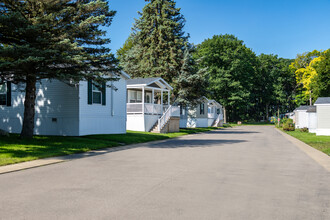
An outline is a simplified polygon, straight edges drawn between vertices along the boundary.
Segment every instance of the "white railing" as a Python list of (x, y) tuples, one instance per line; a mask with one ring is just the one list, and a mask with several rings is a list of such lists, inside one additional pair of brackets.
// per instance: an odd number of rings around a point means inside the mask
[(169, 106), (165, 112), (159, 120), (158, 118), (158, 131), (162, 131), (161, 130), (166, 124), (171, 117), (180, 117), (180, 108), (176, 106)]
[(213, 118), (216, 119), (217, 118), (217, 114), (215, 113), (208, 113), (208, 118), (212, 118), (211, 119)]
[(142, 108), (143, 104), (141, 103), (127, 103), (127, 113), (134, 114), (140, 114), (144, 111), (141, 110), (143, 110)]
[(215, 121), (214, 125), (218, 125), (218, 124), (222, 119), (223, 121), (223, 115), (221, 114), (220, 113)]
[[(167, 105), (163, 105), (163, 109), (162, 110), (162, 105), (158, 104), (144, 103), (146, 104), (138, 103), (127, 103), (127, 113), (130, 114), (143, 114), (160, 115), (167, 110), (168, 106)], [(143, 109), (143, 105), (144, 107), (144, 112)]]

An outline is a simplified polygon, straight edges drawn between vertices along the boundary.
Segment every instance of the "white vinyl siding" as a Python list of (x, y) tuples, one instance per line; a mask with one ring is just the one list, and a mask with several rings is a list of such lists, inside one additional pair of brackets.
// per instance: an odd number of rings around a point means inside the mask
[[(78, 87), (70, 86), (57, 80), (48, 80), (44, 79), (41, 83), (37, 83), (36, 88), (35, 126), (34, 130), (34, 134), (39, 135), (71, 135), (75, 136), (78, 135), (78, 109), (79, 105), (78, 91)], [(12, 84), (12, 107), (4, 106), (0, 106), (0, 119), (3, 123), (0, 123), (0, 129), (3, 129), (11, 133), (21, 133), (24, 114), (24, 107), (25, 93), (20, 90), (17, 85)]]
[(330, 129), (330, 105), (318, 105), (317, 108), (317, 116), (318, 124), (317, 122), (318, 128), (319, 129)]

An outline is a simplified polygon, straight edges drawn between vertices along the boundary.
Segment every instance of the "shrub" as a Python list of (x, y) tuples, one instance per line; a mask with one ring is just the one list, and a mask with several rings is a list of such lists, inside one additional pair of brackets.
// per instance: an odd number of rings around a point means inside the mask
[(305, 127), (299, 130), (302, 132), (309, 132), (309, 129), (307, 127)]
[(286, 119), (285, 122), (282, 127), (283, 127), (283, 130), (288, 131), (293, 131), (295, 130), (295, 126), (292, 119)]

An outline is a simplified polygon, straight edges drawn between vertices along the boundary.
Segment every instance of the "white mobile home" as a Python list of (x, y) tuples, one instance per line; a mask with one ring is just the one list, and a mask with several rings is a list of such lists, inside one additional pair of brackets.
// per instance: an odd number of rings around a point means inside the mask
[(166, 81), (161, 78), (137, 78), (133, 79), (127, 80), (127, 129), (135, 131), (156, 132), (166, 133), (171, 132), (178, 132), (179, 130), (180, 112), (179, 107), (170, 105), (171, 92), (173, 89)]
[(195, 106), (192, 106), (184, 108), (180, 107), (180, 128), (187, 128), (204, 127), (208, 127), (208, 99), (204, 97), (203, 97), (199, 99), (199, 104)]
[(316, 135), (325, 135), (330, 136), (330, 97), (322, 97), (318, 98), (314, 105), (316, 106), (317, 118), (317, 124)]
[(295, 115), (295, 119), (294, 121), (295, 123), (295, 127), (299, 129), (304, 128), (308, 128), (308, 116), (307, 109), (310, 107), (308, 106), (301, 106), (294, 110)]
[(200, 102), (201, 103), (195, 106), (191, 106), (186, 108), (180, 108), (180, 127), (183, 128), (208, 127), (213, 126), (219, 127), (217, 126), (222, 126), (223, 122), (223, 113), (222, 106), (217, 102), (213, 100), (209, 100), (205, 97), (203, 97), (199, 100)]
[[(125, 73), (121, 73), (118, 77), (119, 81), (108, 82), (107, 87), (105, 84), (100, 87), (95, 86), (92, 82), (82, 81), (77, 85), (72, 85), (56, 80), (52, 80), (46, 79), (37, 84), (36, 96), (35, 128), (34, 135), (50, 135), (79, 136), (97, 134), (113, 134), (126, 133), (126, 80), (130, 77)], [(17, 85), (10, 83), (0, 85), (0, 128), (11, 133), (21, 133), (24, 111), (24, 105), (25, 93), (21, 91), (22, 85)]]

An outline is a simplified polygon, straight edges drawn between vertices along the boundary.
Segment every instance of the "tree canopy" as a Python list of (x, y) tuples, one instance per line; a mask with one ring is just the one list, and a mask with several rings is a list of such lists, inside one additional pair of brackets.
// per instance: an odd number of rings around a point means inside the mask
[(243, 41), (239, 40), (233, 35), (217, 35), (212, 38), (206, 40), (199, 45), (197, 45), (197, 51), (195, 55), (196, 58), (201, 59), (200, 68), (208, 68), (209, 90), (208, 96), (213, 99), (218, 100), (223, 105), (230, 120), (235, 120), (244, 119), (244, 115), (246, 115), (249, 107), (251, 106), (250, 100), (253, 83), (255, 76), (257, 59), (255, 54), (243, 44)]
[(93, 80), (99, 82), (113, 80), (113, 78), (109, 73), (117, 70), (117, 62), (114, 56), (106, 46), (110, 41), (105, 35), (105, 31), (101, 29), (101, 26), (109, 26), (116, 12), (110, 9), (107, 1), (103, 0), (46, 0), (42, 1), (34, 0), (26, 1), (0, 1), (0, 25), (1, 29), (0, 38), (0, 77), (2, 81), (10, 81), (16, 83), (24, 83), (26, 86), (24, 119), (21, 137), (30, 137), (33, 136), (36, 89), (36, 83), (42, 79), (57, 79), (65, 81), (77, 82), (81, 80)]
[[(135, 22), (132, 33), (129, 40), (119, 52), (123, 51), (125, 55), (123, 57), (120, 53), (121, 59), (121, 64), (126, 72), (135, 77), (161, 77), (170, 83), (179, 75), (182, 64), (184, 49), (187, 43), (187, 37), (183, 29), (185, 24), (185, 20), (179, 9), (176, 5), (175, 1), (171, 0), (150, 0), (139, 14), (140, 16)], [(129, 45), (131, 40), (132, 46), (130, 50), (125, 52), (125, 47)]]

